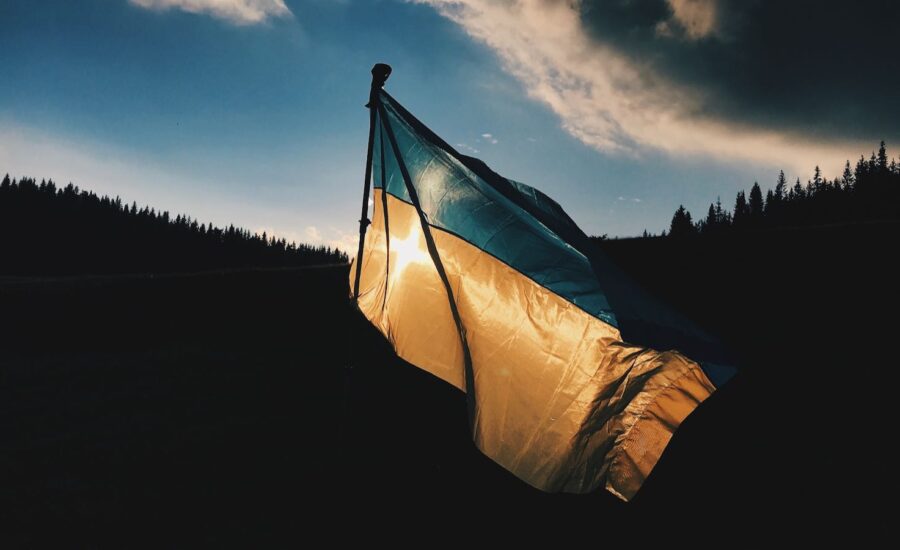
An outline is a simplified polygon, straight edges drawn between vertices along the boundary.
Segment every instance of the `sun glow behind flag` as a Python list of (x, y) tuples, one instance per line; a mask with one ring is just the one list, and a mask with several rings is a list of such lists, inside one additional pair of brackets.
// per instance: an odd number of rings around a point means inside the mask
[(400, 357), (466, 392), (473, 440), (482, 452), (526, 482), (545, 491), (587, 492), (601, 486), (627, 501), (637, 492), (680, 423), (731, 374), (720, 346), (709, 336), (643, 293), (604, 258), (591, 252), (587, 238), (555, 202), (535, 189), (496, 174), (477, 159), (461, 155), (421, 123), (384, 91), (376, 88), (372, 97), (373, 121), (371, 179), (374, 189), (372, 221), (350, 275), (351, 294), (359, 276), (357, 304), (362, 313), (386, 336)]

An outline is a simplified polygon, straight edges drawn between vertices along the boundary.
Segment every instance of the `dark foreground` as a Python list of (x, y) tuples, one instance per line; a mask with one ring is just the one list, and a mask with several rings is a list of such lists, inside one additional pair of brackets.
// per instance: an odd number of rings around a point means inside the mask
[(336, 545), (356, 538), (372, 542), (387, 537), (432, 545), (457, 537), (474, 544), (473, 530), (485, 528), (500, 539), (549, 535), (604, 544), (612, 537), (640, 542), (652, 537), (689, 544), (778, 543), (785, 528), (801, 541), (842, 532), (855, 538), (883, 535), (893, 523), (892, 502), (895, 460), (890, 456), (895, 420), (898, 272), (890, 265), (899, 239), (897, 226), (877, 224), (757, 235), (720, 242), (622, 241), (603, 244), (627, 272), (729, 341), (745, 357), (744, 371), (687, 420), (636, 500), (626, 505), (602, 491), (585, 496), (543, 494), (524, 485), (477, 452), (468, 438), (463, 395), (394, 357), (381, 339), (347, 305), (347, 267), (213, 273), (175, 276), (0, 281), (0, 544), (18, 546), (192, 548), (198, 546), (296, 547), (323, 533)]

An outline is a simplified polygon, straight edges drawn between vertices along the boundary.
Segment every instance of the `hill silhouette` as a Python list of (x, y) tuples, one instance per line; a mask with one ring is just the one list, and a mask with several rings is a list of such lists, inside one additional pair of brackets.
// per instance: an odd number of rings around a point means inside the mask
[(228, 268), (269, 267), (294, 267), (348, 262), (345, 252), (330, 247), (300, 244), (234, 227), (220, 228), (183, 215), (170, 216), (169, 211), (158, 212), (152, 207), (125, 204), (119, 197), (100, 196), (70, 184), (59, 189), (52, 180), (37, 182), (30, 178), (11, 180), (7, 174), (0, 183), (0, 255), (4, 260), (0, 265), (0, 275), (66, 275), (92, 273), (180, 272)]

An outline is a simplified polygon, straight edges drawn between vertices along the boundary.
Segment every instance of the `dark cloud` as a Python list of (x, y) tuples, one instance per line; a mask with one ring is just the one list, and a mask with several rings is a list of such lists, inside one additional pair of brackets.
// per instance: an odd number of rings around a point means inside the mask
[(700, 38), (692, 37), (672, 23), (673, 9), (668, 0), (585, 0), (582, 5), (582, 21), (596, 40), (610, 45), (647, 70), (648, 78), (657, 75), (691, 88), (702, 98), (703, 112), (693, 114), (756, 127), (764, 127), (826, 141), (847, 139), (900, 141), (900, 2), (889, 0), (860, 0), (854, 1), (812, 0), (702, 0), (697, 3), (712, 5), (715, 12), (714, 31)]

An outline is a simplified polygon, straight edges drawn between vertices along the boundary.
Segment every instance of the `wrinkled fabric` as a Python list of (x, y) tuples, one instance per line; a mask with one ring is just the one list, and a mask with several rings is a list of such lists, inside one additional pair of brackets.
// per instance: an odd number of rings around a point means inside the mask
[[(677, 427), (716, 388), (698, 363), (675, 351), (657, 351), (645, 345), (624, 342), (615, 312), (577, 239), (580, 231), (556, 203), (532, 187), (500, 178), (473, 158), (461, 157), (385, 94), (381, 94), (387, 116), (376, 118), (372, 178), (374, 186), (372, 225), (366, 233), (357, 306), (386, 337), (400, 357), (469, 394), (473, 441), (483, 453), (529, 484), (546, 491), (587, 492), (603, 487), (626, 501), (635, 494), (658, 460)], [(393, 131), (400, 156), (395, 155), (386, 131)], [(437, 257), (430, 252), (426, 240), (430, 235)], [(405, 166), (410, 180), (405, 179), (400, 166)]]

